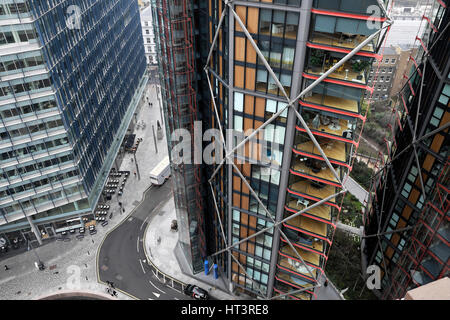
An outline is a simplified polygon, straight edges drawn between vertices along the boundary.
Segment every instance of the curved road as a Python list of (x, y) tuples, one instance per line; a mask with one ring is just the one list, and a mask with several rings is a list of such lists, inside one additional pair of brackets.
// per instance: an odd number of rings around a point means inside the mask
[(147, 263), (144, 251), (143, 240), (149, 218), (157, 213), (160, 206), (170, 199), (172, 192), (170, 186), (171, 181), (167, 181), (163, 186), (151, 186), (147, 191), (143, 200), (126, 219), (108, 234), (101, 245), (97, 258), (97, 264), (99, 280), (105, 284), (107, 280), (113, 282), (116, 288), (138, 299), (147, 300), (189, 300), (192, 299), (179, 292), (161, 283), (154, 275), (150, 267)]

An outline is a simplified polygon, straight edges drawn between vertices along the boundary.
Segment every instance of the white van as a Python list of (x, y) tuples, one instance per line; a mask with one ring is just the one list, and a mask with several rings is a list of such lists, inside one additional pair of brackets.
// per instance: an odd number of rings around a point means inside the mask
[(157, 185), (161, 185), (170, 177), (171, 173), (169, 156), (167, 156), (151, 171), (150, 176), (150, 180), (152, 184)]

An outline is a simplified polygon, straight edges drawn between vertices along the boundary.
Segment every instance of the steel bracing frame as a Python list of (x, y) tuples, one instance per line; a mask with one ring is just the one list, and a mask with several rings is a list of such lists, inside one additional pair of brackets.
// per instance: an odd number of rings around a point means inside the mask
[[(216, 215), (219, 221), (222, 239), (226, 247), (209, 256), (213, 257), (227, 251), (233, 259), (239, 266), (265, 299), (267, 297), (259, 288), (257, 284), (251, 280), (245, 269), (231, 251), (231, 249), (267, 231), (275, 228), (279, 231), (281, 236), (295, 253), (314, 281), (313, 285), (299, 290), (295, 290), (272, 298), (273, 299), (292, 294), (298, 293), (316, 288), (321, 287), (320, 281), (323, 271), (317, 280), (310, 268), (297, 251), (291, 241), (284, 233), (280, 227), (283, 223), (303, 214), (303, 213), (332, 199), (347, 192), (343, 182), (331, 164), (325, 153), (296, 107), (299, 100), (361, 50), (385, 29), (389, 30), (393, 22), (390, 18), (384, 5), (380, 0), (378, 2), (387, 18), (387, 24), (371, 35), (316, 80), (293, 99), (289, 98), (283, 86), (250, 34), (248, 30), (233, 7), (233, 0), (224, 0), (225, 6), (223, 10), (215, 33), (204, 69), (207, 79), (215, 114), (221, 135), (220, 140), (224, 147), (225, 155), (213, 173), (208, 181), (210, 185), (215, 207)], [(234, 162), (234, 155), (236, 151), (243, 146), (264, 129), (267, 125), (271, 123), (288, 108), (292, 109), (296, 117), (300, 122), (315, 146), (338, 182), (342, 190), (326, 198), (321, 200), (298, 212), (278, 222), (273, 219), (274, 214), (270, 212), (253, 189), (250, 184)], [(274, 114), (272, 117), (255, 130), (242, 141), (232, 148), (228, 148), (221, 124), (209, 73), (214, 77), (218, 79), (228, 87), (232, 86), (216, 75), (208, 66), (224, 20), (227, 13), (232, 15), (242, 29), (246, 37), (281, 92), (287, 105)], [(230, 243), (230, 239), (227, 239), (219, 212), (212, 182), (219, 171), (225, 162), (229, 163), (240, 177), (246, 186), (273, 223), (273, 226), (265, 228), (235, 243)], [(346, 177), (348, 177), (351, 168), (350, 166)], [(362, 130), (359, 134), (361, 138)], [(271, 295), (268, 291), (267, 295)]]
[[(421, 105), (425, 78), (427, 71), (428, 60), (432, 49), (438, 42), (449, 27), (449, 21), (431, 44), (430, 38), (424, 40), (418, 36), (424, 19), (428, 24), (428, 28), (438, 32), (431, 19), (423, 14), (422, 21), (415, 38), (419, 42), (424, 51), (418, 53), (415, 59), (410, 55), (410, 59), (413, 63), (420, 78), (420, 89), (415, 93), (410, 80), (414, 75), (408, 77), (404, 74), (404, 86), (397, 95), (397, 103), (393, 108), (390, 123), (394, 114), (398, 117), (399, 107), (402, 103), (407, 124), (412, 133), (412, 141), (399, 152), (392, 154), (392, 148), (396, 141), (390, 142), (385, 138), (387, 146), (387, 157), (380, 152), (376, 165), (377, 170), (373, 175), (370, 195), (368, 203), (377, 202), (382, 204), (377, 211), (374, 206), (368, 207), (364, 218), (365, 222), (370, 220), (375, 213), (378, 224), (377, 234), (366, 236), (363, 238), (377, 237), (377, 243), (373, 255), (380, 249), (382, 253), (384, 271), (390, 283), (384, 292), (382, 297), (402, 298), (406, 292), (407, 285), (412, 281), (411, 275), (403, 269), (401, 262), (409, 259), (417, 268), (426, 253), (429, 242), (425, 245), (416, 240), (418, 227), (425, 225), (426, 215), (431, 215), (429, 207), (435, 208), (435, 212), (445, 213), (449, 209), (448, 200), (440, 202), (441, 208), (436, 208), (429, 200), (426, 204), (416, 225), (391, 231), (390, 233), (403, 233), (411, 230), (411, 242), (409, 247), (404, 248), (393, 274), (389, 274), (381, 243), (381, 237), (387, 232), (383, 232), (382, 220), (389, 172), (393, 170), (392, 163), (407, 151), (412, 152), (413, 162), (418, 167), (419, 185), (425, 202), (430, 196), (426, 191), (423, 179), (422, 167), (419, 162), (418, 147), (420, 142), (449, 128), (450, 123), (444, 124), (440, 127), (418, 138), (417, 128), (419, 124), (419, 115), (423, 106)], [(418, 94), (418, 104), (415, 118), (411, 117), (403, 95), (404, 88), (409, 88), (414, 96)], [(431, 13), (433, 13), (436, 5), (446, 7), (442, 1), (428, 0), (425, 12), (432, 1)], [(395, 280), (401, 271), (408, 280), (404, 285)], [(397, 129), (404, 131), (399, 118), (397, 118), (398, 122), (392, 136), (395, 140), (395, 133)], [(442, 178), (444, 172), (449, 165), (448, 157), (438, 180)], [(440, 193), (439, 188), (444, 187), (437, 182), (434, 192)], [(382, 199), (378, 198), (377, 192), (381, 187), (383, 192)], [(418, 254), (416, 247), (416, 243), (424, 249)], [(434, 235), (438, 227), (433, 230)], [(393, 295), (392, 291), (398, 294)]]

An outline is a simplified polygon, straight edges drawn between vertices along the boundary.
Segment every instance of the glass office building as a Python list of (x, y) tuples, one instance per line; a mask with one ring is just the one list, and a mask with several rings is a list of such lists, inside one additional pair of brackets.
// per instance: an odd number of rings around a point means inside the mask
[(14, 239), (26, 237), (41, 242), (41, 238), (50, 236), (62, 226), (82, 224), (81, 216), (90, 214), (99, 197), (143, 90), (147, 79), (144, 75), (146, 64), (137, 2), (122, 0), (88, 0), (76, 1), (76, 8), (61, 0), (5, 0), (0, 3), (0, 234), (8, 242)]
[[(324, 270), (341, 206), (342, 195), (333, 196), (343, 190), (340, 182), (351, 167), (358, 144), (361, 125), (364, 121), (364, 94), (373, 91), (367, 78), (373, 61), (382, 57), (377, 53), (384, 33), (379, 31), (387, 19), (377, 0), (295, 0), (241, 1), (227, 5), (223, 1), (153, 0), (153, 9), (161, 69), (171, 71), (160, 76), (162, 88), (166, 95), (165, 110), (169, 136), (177, 128), (184, 127), (194, 134), (193, 119), (201, 119), (204, 129), (220, 127), (234, 131), (237, 141), (247, 133), (264, 125), (264, 129), (232, 156), (238, 172), (230, 162), (222, 166), (204, 164), (191, 179), (177, 180), (176, 189), (177, 218), (183, 221), (180, 242), (187, 244), (185, 253), (195, 262), (194, 273), (202, 271), (203, 260), (218, 264), (222, 275), (234, 289), (254, 296), (271, 297), (281, 295), (288, 299), (311, 299), (314, 295), (314, 284)], [(363, 42), (358, 52), (300, 99), (295, 99), (302, 91)], [(321, 203), (299, 216), (289, 219), (294, 214), (321, 201)], [(277, 228), (269, 228), (285, 220), (281, 229), (289, 239), (289, 244)], [(191, 206), (177, 202), (177, 197), (193, 201)], [(302, 114), (308, 128), (303, 127), (295, 112)], [(225, 250), (233, 243), (241, 241), (257, 233), (254, 237)], [(296, 100), (293, 108), (286, 108), (289, 100)], [(200, 195), (206, 195), (201, 204), (195, 203)], [(188, 91), (183, 91), (186, 80), (191, 84)], [(263, 57), (273, 71), (273, 76), (265, 65)], [(194, 247), (203, 249), (194, 255)], [(330, 161), (333, 171), (327, 166), (326, 159)], [(307, 131), (314, 135), (314, 143)], [(287, 294), (301, 289), (301, 293)], [(249, 38), (257, 45), (256, 50)]]
[(382, 299), (402, 299), (408, 291), (449, 275), (450, 240), (449, 221), (449, 182), (450, 176), (449, 159), (450, 85), (450, 51), (449, 43), (450, 1), (437, 1), (430, 2), (431, 15), (423, 18), (426, 29), (423, 37), (418, 37), (417, 41), (420, 45), (417, 56), (412, 58), (415, 62), (399, 95), (397, 111), (398, 117), (393, 141), (389, 142), (388, 154), (379, 164), (382, 169), (375, 177), (372, 192), (372, 202), (366, 213), (365, 222), (365, 235), (380, 235), (366, 239), (364, 249), (368, 265), (376, 265), (380, 267), (381, 288), (373, 291)]

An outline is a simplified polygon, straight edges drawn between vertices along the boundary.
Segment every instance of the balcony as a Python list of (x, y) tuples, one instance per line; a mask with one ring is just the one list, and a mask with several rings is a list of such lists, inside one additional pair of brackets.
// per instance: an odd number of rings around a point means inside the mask
[[(316, 32), (312, 32), (310, 39), (311, 42), (328, 46), (344, 48), (352, 50), (365, 41), (368, 37), (366, 36), (349, 34), (339, 33), (334, 33)], [(372, 40), (373, 41), (360, 50), (372, 53), (376, 53), (376, 42)]]
[[(282, 265), (289, 265), (293, 267), (287, 267), (298, 272), (310, 275), (301, 261), (298, 261), (298, 257), (297, 254), (301, 256), (304, 261), (309, 267), (314, 276), (317, 276), (318, 267), (320, 271), (321, 259), (318, 254), (308, 251), (296, 248), (296, 253), (287, 243), (280, 248), (280, 254), (283, 254), (285, 256), (280, 257), (279, 264)], [(297, 263), (293, 263), (286, 260), (295, 260), (301, 264), (301, 269)]]
[[(286, 236), (287, 236), (294, 246), (304, 250), (316, 253), (322, 255), (320, 256), (325, 256), (324, 253), (325, 246), (322, 240), (303, 234), (298, 233), (298, 232), (288, 228), (284, 228), (284, 232)], [(280, 240), (287, 245), (287, 241), (283, 238)]]
[[(309, 129), (316, 135), (328, 137), (334, 139), (342, 138), (342, 140), (350, 143), (354, 143), (354, 133), (357, 123), (356, 118), (335, 113), (316, 110), (303, 107), (301, 114)], [(298, 122), (297, 130), (302, 132), (306, 131), (299, 121)]]
[[(302, 214), (304, 216), (308, 216), (314, 219), (314, 218), (326, 223), (330, 223), (332, 215), (331, 213), (332, 207), (325, 205), (320, 205), (313, 208)], [(286, 210), (290, 211), (290, 212), (294, 213), (298, 212), (307, 208), (308, 207), (301, 203), (308, 200), (304, 200), (298, 199), (288, 193), (288, 200)], [(308, 201), (308, 206), (313, 204)]]
[[(315, 278), (312, 278), (306, 267), (300, 260), (296, 259), (287, 258), (280, 254), (280, 256), (278, 264), (278, 268), (283, 270), (287, 272), (290, 272), (294, 274), (294, 276), (298, 277), (303, 280), (308, 282), (313, 283), (317, 276), (317, 270), (312, 267), (308, 267)], [(306, 261), (302, 255), (302, 258)], [(292, 252), (292, 254), (296, 254)]]
[[(279, 281), (277, 281), (277, 283), (274, 289), (274, 291), (275, 291), (273, 296), (276, 297), (285, 294), (293, 290), (287, 285), (286, 285)], [(282, 297), (279, 299), (290, 300), (311, 300), (311, 294), (300, 292), (301, 293), (291, 294)]]
[[(307, 178), (323, 183), (331, 185), (337, 187), (341, 187), (339, 182), (331, 170), (327, 165), (325, 161), (321, 161), (313, 159), (296, 157), (293, 161), (290, 172), (295, 175)], [(342, 180), (342, 171), (340, 167), (335, 170), (338, 174), (340, 179)]]
[[(347, 151), (346, 144), (340, 141), (328, 139), (322, 139), (318, 136), (316, 140), (317, 140), (323, 152), (330, 161), (331, 163), (343, 166), (348, 166), (347, 161)], [(297, 154), (323, 161), (325, 160), (320, 153), (319, 150), (311, 140), (304, 142), (307, 138), (298, 134), (294, 143), (294, 147), (293, 152)]]
[(309, 235), (313, 236), (318, 236), (318, 239), (327, 237), (327, 224), (318, 221), (310, 218), (299, 215), (282, 224), (287, 228)]
[[(304, 196), (310, 200), (310, 197), (315, 198), (316, 202), (331, 196), (337, 193), (336, 187), (309, 180), (299, 180), (301, 181), (294, 182), (288, 186), (288, 191), (295, 194), (300, 196), (300, 197)], [(336, 205), (336, 196), (324, 203), (331, 205)]]
[(292, 286), (297, 289), (312, 288), (313, 284), (302, 280), (300, 277), (296, 277), (292, 274), (288, 274), (284, 272), (278, 272), (276, 276), (275, 276), (277, 280), (285, 284)]
[[(360, 102), (350, 99), (328, 95), (314, 93), (305, 96), (301, 99), (307, 103), (311, 103), (317, 105), (321, 105), (333, 108), (329, 111), (334, 111), (334, 109), (342, 114), (347, 114), (351, 116), (358, 117), (360, 113)], [(313, 105), (309, 105), (308, 107), (320, 109), (324, 109)], [(303, 107), (306, 104), (301, 101), (299, 102)]]
[[(356, 56), (347, 61), (327, 77), (348, 82), (366, 85), (367, 83), (368, 75), (372, 64), (370, 59), (359, 56)], [(343, 54), (327, 51), (315, 49), (310, 49), (308, 66), (304, 69), (306, 73), (317, 76), (321, 76), (339, 62), (345, 55)]]

